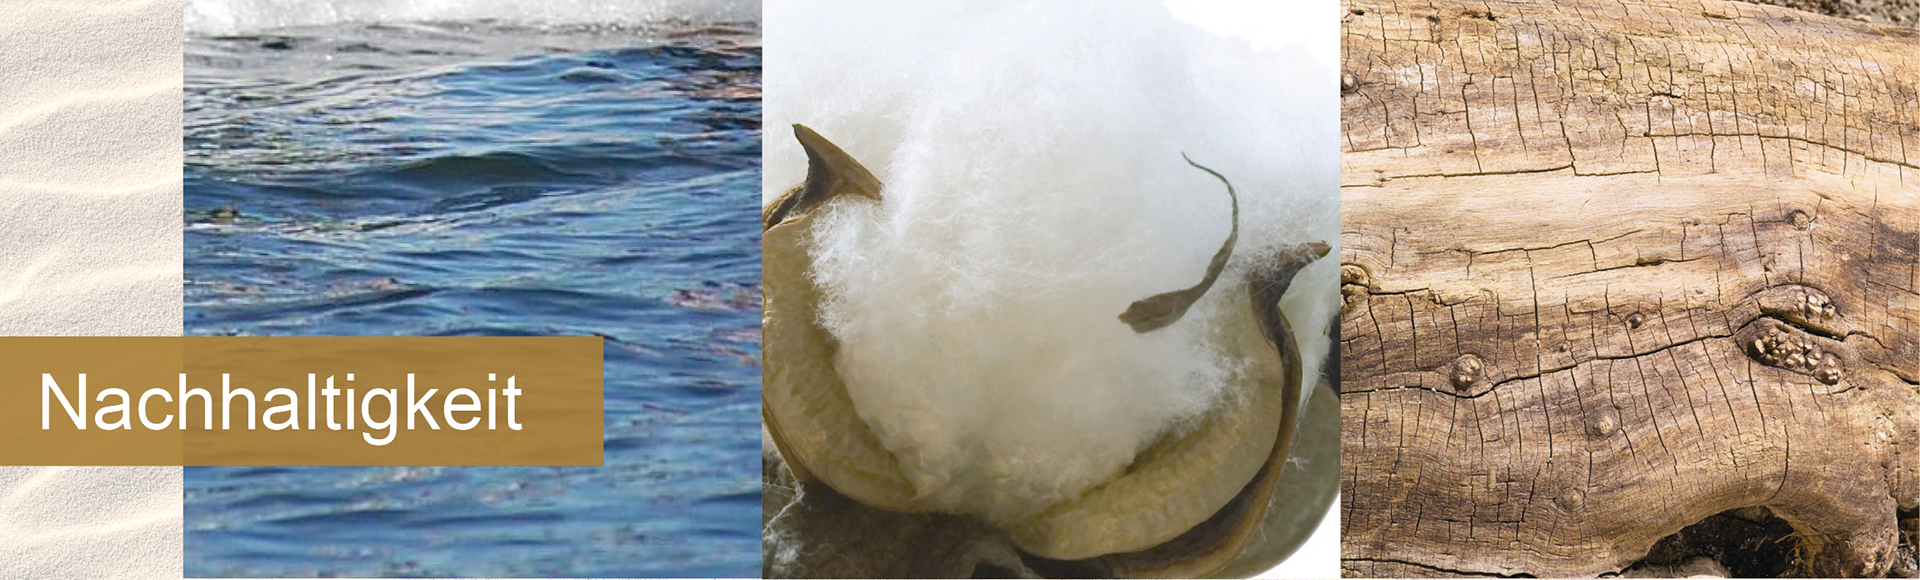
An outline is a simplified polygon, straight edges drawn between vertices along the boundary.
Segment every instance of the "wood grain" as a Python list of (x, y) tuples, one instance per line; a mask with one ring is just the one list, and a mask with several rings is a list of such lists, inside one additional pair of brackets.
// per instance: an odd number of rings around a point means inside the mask
[(1714, 1), (1419, 2), (1346, 1), (1343, 19), (1343, 311), (1342, 320), (1343, 570), (1348, 576), (1496, 575), (1591, 576), (1625, 569), (1661, 538), (1720, 511), (1766, 506), (1795, 526), (1806, 573), (1883, 576), (1900, 556), (1896, 512), (1920, 502), (1920, 101), (1920, 38), (1915, 32), (1769, 7)]

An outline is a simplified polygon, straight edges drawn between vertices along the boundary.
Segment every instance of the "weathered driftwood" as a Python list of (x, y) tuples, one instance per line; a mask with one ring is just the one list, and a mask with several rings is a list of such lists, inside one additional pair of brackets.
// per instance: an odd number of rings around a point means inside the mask
[(1765, 505), (1795, 526), (1806, 573), (1878, 576), (1900, 559), (1896, 511), (1920, 506), (1920, 191), (1920, 38), (1916, 32), (1768, 7), (1717, 1), (1392, 2), (1347, 0), (1343, 17), (1343, 314), (1342, 321), (1343, 569), (1349, 575), (1514, 574), (1588, 576), (1622, 570), (1663, 537), (1721, 511)]

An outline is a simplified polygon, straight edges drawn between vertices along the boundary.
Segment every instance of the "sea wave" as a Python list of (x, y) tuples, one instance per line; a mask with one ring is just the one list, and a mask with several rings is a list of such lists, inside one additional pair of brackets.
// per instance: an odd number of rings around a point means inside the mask
[(759, 571), (758, 478), (760, 268), (757, 212), (760, 177), (760, 52), (755, 24), (662, 26), (639, 32), (489, 23), (347, 23), (185, 39), (181, 201), (183, 332), (192, 335), (600, 336), (605, 341), (605, 465), (586, 467), (193, 467), (183, 477), (185, 577), (743, 577)]

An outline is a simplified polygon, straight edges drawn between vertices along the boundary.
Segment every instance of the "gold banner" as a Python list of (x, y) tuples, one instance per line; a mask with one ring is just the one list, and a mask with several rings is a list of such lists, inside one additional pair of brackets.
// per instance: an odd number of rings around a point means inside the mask
[(233, 465), (554, 466), (603, 464), (602, 338), (591, 337), (0, 337), (0, 465)]

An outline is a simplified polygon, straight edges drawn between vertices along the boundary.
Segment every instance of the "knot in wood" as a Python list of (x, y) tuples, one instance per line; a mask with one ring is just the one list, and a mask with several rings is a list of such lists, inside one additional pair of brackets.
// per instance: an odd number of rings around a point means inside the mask
[(1822, 383), (1829, 385), (1837, 384), (1843, 376), (1843, 374), (1836, 358), (1829, 354), (1814, 372), (1814, 377)]
[(1357, 81), (1352, 73), (1343, 72), (1341, 76), (1341, 94), (1345, 95), (1353, 93), (1357, 87)]
[(1553, 502), (1564, 511), (1570, 513), (1579, 513), (1584, 504), (1584, 492), (1577, 489), (1568, 489), (1563, 492), (1553, 499)]
[(1342, 297), (1342, 312), (1346, 312), (1351, 310), (1368, 297), (1369, 293), (1365, 288), (1357, 285), (1344, 285), (1341, 287)]
[(1484, 363), (1481, 358), (1474, 354), (1469, 353), (1461, 356), (1454, 361), (1451, 367), (1451, 382), (1455, 389), (1463, 392), (1468, 390), (1483, 377)]
[(1352, 284), (1371, 287), (1370, 273), (1364, 266), (1354, 263), (1341, 263), (1341, 282), (1343, 285), (1348, 284)]
[(1825, 384), (1837, 384), (1843, 375), (1841, 358), (1835, 353), (1823, 350), (1815, 337), (1777, 322), (1768, 323), (1764, 331), (1753, 337), (1745, 346), (1750, 357), (1763, 364), (1808, 375)]
[(1342, 263), (1341, 269), (1342, 312), (1349, 311), (1370, 295), (1371, 289), (1370, 273), (1361, 265), (1349, 263)]
[(1884, 565), (1891, 563), (1889, 555), (1884, 549), (1868, 550), (1861, 554), (1861, 558), (1857, 569), (1849, 571), (1849, 577), (1862, 577), (1877, 576)]
[(1804, 290), (1804, 299), (1800, 307), (1802, 315), (1809, 320), (1820, 318), (1830, 318), (1835, 315), (1835, 308), (1830, 298), (1823, 293), (1810, 288)]
[(1614, 414), (1610, 412), (1603, 412), (1589, 424), (1589, 433), (1597, 438), (1602, 438), (1610, 436), (1618, 430), (1618, 421)]
[(1787, 322), (1804, 326), (1829, 335), (1842, 334), (1841, 330), (1831, 325), (1838, 314), (1836, 304), (1827, 294), (1817, 288), (1795, 284), (1768, 288), (1755, 295), (1762, 313), (1774, 316)]
[(1802, 210), (1795, 209), (1787, 215), (1787, 222), (1796, 229), (1801, 230), (1806, 230), (1811, 226), (1813, 219), (1809, 214)]
[(1630, 329), (1636, 329), (1643, 325), (1647, 317), (1642, 312), (1634, 312), (1627, 317), (1626, 322)]

